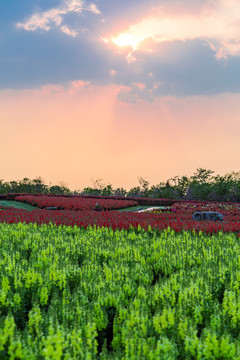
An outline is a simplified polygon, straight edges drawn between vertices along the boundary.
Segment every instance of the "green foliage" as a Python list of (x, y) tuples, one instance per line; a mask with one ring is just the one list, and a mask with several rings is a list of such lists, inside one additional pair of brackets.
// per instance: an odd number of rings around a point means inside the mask
[(149, 195), (149, 188), (150, 182), (142, 177), (138, 177), (138, 181), (140, 185), (141, 189), (141, 193), (143, 197), (148, 197)]
[(70, 192), (70, 191), (66, 186), (62, 184), (63, 185), (54, 185), (49, 187), (48, 192), (52, 194), (58, 194), (60, 195), (65, 194), (69, 194)]
[(138, 185), (137, 187), (134, 187), (129, 190), (128, 195), (130, 197), (140, 197), (141, 195), (141, 189)]
[(121, 359), (125, 360), (186, 359), (240, 359), (240, 301), (239, 297), (240, 283), (240, 242), (235, 234), (220, 233), (210, 236), (188, 232), (176, 233), (169, 228), (161, 232), (151, 229), (147, 232), (141, 228), (117, 231), (107, 228), (90, 227), (86, 230), (76, 227), (48, 225), (24, 224), (19, 223), (14, 225), (0, 224), (0, 359), (49, 360)]
[(15, 181), (5, 182), (2, 180), (0, 180), (0, 194), (17, 193), (27, 193), (31, 194), (33, 193), (44, 194), (48, 193), (61, 194), (68, 194), (71, 192), (70, 191), (64, 184), (60, 183), (60, 185), (56, 185), (50, 186), (46, 185), (44, 181), (41, 177), (37, 177), (34, 179), (24, 178), (21, 180)]
[(240, 172), (232, 172), (221, 176), (219, 175), (213, 176), (214, 171), (202, 168), (197, 168), (196, 172), (191, 176), (176, 176), (170, 179), (165, 182), (161, 182), (157, 185), (150, 186), (149, 181), (142, 177), (138, 177), (139, 186), (133, 187), (128, 191), (123, 188), (116, 188), (115, 190), (111, 184), (105, 185), (102, 179), (92, 180), (94, 187), (86, 187), (82, 190), (76, 190), (72, 192), (64, 184), (47, 186), (41, 177), (31, 180), (27, 178), (17, 181), (4, 182), (0, 178), (0, 194), (17, 193), (36, 193), (43, 194), (47, 193), (54, 194), (79, 194), (91, 196), (112, 196), (157, 198), (174, 199), (180, 199), (210, 201), (235, 201), (240, 202)]
[(102, 189), (101, 194), (103, 196), (110, 196), (114, 194), (114, 189), (113, 191), (112, 185), (107, 185)]
[(205, 169), (203, 168), (197, 168), (196, 174), (195, 172), (191, 177), (191, 181), (200, 184), (205, 184), (212, 181), (212, 177), (211, 175), (215, 172), (214, 171)]

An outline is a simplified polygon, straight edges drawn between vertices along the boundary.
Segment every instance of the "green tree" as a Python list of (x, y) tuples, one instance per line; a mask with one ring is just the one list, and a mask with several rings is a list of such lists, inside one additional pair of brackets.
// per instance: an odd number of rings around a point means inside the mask
[(173, 177), (175, 178), (170, 179), (173, 183), (175, 187), (177, 194), (177, 196), (181, 199), (185, 197), (187, 193), (188, 187), (189, 189), (190, 179), (186, 176), (181, 176), (183, 177), (177, 176)]
[(226, 176), (222, 176), (218, 175), (214, 177), (214, 179), (213, 192), (217, 195), (217, 199), (220, 201), (227, 201), (230, 199), (232, 184), (232, 180), (231, 175)]
[(138, 182), (139, 182), (142, 195), (142, 196), (147, 197), (149, 196), (149, 186), (150, 182), (142, 177), (138, 177)]
[(214, 172), (215, 171), (205, 169), (203, 168), (197, 168), (197, 170), (190, 178), (192, 182), (200, 184), (204, 184), (211, 181), (212, 179), (212, 175)]
[(39, 193), (44, 194), (42, 193), (47, 193), (48, 189), (48, 188), (44, 181), (41, 177), (42, 176), (39, 176), (32, 180), (33, 188), (34, 186), (34, 191), (35, 193)]
[(116, 196), (120, 196), (125, 197), (127, 195), (127, 191), (123, 188), (122, 187), (120, 188), (116, 188), (114, 191), (114, 195)]
[(54, 185), (50, 187), (49, 188), (49, 193), (54, 194), (60, 194), (65, 195), (70, 194), (70, 189), (68, 189), (65, 185), (61, 184), (59, 185)]
[(141, 189), (138, 185), (137, 187), (134, 187), (130, 189), (127, 195), (129, 197), (140, 197), (141, 195)]
[(151, 198), (158, 198), (173, 199), (177, 199), (178, 197), (177, 191), (175, 186), (172, 186), (170, 183), (170, 179), (165, 182), (161, 182), (157, 185), (150, 188), (149, 193)]
[(234, 172), (234, 171), (226, 175), (228, 176), (229, 174), (231, 177), (231, 189), (230, 194), (231, 192), (230, 199), (232, 201), (236, 201), (240, 202), (240, 171), (238, 172)]
[(15, 180), (11, 181), (8, 183), (10, 188), (10, 191), (8, 192), (13, 193), (17, 193), (18, 191), (18, 181), (13, 181)]
[(83, 195), (87, 195), (91, 196), (89, 195), (96, 196), (100, 196), (101, 194), (101, 190), (99, 189), (94, 188), (90, 187), (87, 187), (83, 189)]
[(101, 195), (104, 196), (110, 196), (114, 194), (114, 191), (111, 184), (110, 184), (106, 186), (102, 189), (101, 190)]
[(190, 178), (190, 182), (189, 187), (187, 191), (186, 198), (188, 199), (199, 200), (203, 200), (203, 201), (207, 200), (210, 195), (212, 192), (212, 182), (213, 178), (212, 175), (215, 171), (205, 169), (203, 168), (197, 168), (197, 170)]
[(10, 192), (10, 185), (2, 179), (0, 181), (0, 194), (6, 194)]

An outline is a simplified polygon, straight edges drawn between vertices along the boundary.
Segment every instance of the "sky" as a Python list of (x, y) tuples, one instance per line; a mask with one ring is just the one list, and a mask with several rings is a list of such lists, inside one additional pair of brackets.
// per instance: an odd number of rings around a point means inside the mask
[(47, 184), (64, 184), (73, 190), (92, 186), (95, 179), (102, 179), (103, 183), (127, 189), (138, 185), (138, 177), (144, 177), (152, 186), (175, 176), (190, 176), (199, 168), (212, 169), (217, 176), (240, 170), (240, 0), (123, 0), (119, 1), (103, 0), (9, 0), (0, 2), (0, 179), (8, 181), (41, 176)]

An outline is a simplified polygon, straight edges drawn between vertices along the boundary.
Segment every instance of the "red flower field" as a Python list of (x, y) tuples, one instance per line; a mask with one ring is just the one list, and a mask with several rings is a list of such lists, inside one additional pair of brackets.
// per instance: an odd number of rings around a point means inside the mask
[[(37, 209), (32, 211), (10, 208), (5, 208), (0, 211), (0, 222), (12, 223), (23, 222), (29, 223), (30, 222), (39, 224), (52, 222), (57, 225), (63, 224), (69, 226), (77, 225), (86, 228), (90, 225), (111, 227), (113, 229), (127, 229), (131, 226), (135, 228), (141, 227), (146, 230), (152, 228), (162, 230), (169, 227), (177, 232), (184, 230), (189, 230), (198, 232), (201, 231), (209, 234), (216, 233), (220, 231), (227, 232), (236, 232), (240, 237), (240, 204), (208, 203), (188, 203), (177, 203), (173, 205), (170, 212), (147, 212), (141, 213), (110, 211), (103, 211), (99, 212), (92, 210), (83, 210), (79, 211), (73, 210), (58, 210), (54, 211), (41, 209)], [(192, 220), (192, 214), (196, 211), (218, 211), (224, 215), (224, 222), (204, 221), (196, 221)], [(56, 203), (51, 203), (51, 205), (56, 205)]]
[(78, 197), (65, 197), (43, 196), (25, 195), (23, 196), (19, 196), (15, 197), (15, 200), (27, 203), (36, 206), (40, 208), (52, 207), (56, 207), (61, 210), (96, 210), (96, 203), (102, 209), (107, 210), (111, 210), (124, 208), (134, 206), (138, 203), (134, 201), (125, 200), (105, 199), (101, 199)]

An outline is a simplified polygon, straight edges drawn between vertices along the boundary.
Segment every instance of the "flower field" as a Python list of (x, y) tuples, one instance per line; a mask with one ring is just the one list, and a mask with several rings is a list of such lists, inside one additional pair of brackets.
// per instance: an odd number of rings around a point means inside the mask
[(188, 359), (240, 359), (240, 304), (239, 300), (240, 280), (240, 239), (233, 233), (220, 233), (210, 236), (188, 232), (177, 233), (169, 228), (159, 232), (154, 230), (146, 231), (142, 229), (116, 230), (92, 227), (86, 229), (66, 226), (26, 224), (0, 224), (0, 359), (49, 360), (121, 359), (125, 360)]
[[(153, 229), (163, 230), (169, 227), (180, 233), (182, 230), (201, 231), (207, 234), (217, 233), (218, 231), (229, 232), (236, 232), (240, 237), (240, 205), (238, 204), (196, 203), (177, 203), (168, 211), (157, 212), (157, 211), (141, 213), (128, 213), (113, 211), (108, 211), (98, 212), (91, 210), (88, 211), (60, 210), (55, 211), (40, 209), (29, 211), (10, 208), (0, 211), (0, 222), (13, 223), (21, 222), (42, 224), (51, 222), (58, 225), (63, 224), (70, 226), (75, 225), (86, 228), (90, 225), (110, 227), (113, 229), (127, 229), (131, 226), (137, 229), (139, 225), (146, 230), (150, 227)], [(220, 211), (224, 216), (224, 222), (205, 221), (201, 222), (192, 220), (192, 214), (196, 211)]]
[(52, 207), (56, 207), (63, 210), (95, 210), (96, 206), (104, 210), (111, 210), (124, 208), (137, 205), (137, 202), (133, 201), (124, 200), (106, 199), (99, 199), (79, 197), (61, 197), (47, 196), (43, 196), (23, 195), (25, 196), (19, 196), (15, 197), (16, 201), (26, 202), (27, 203), (36, 206), (40, 208)]

